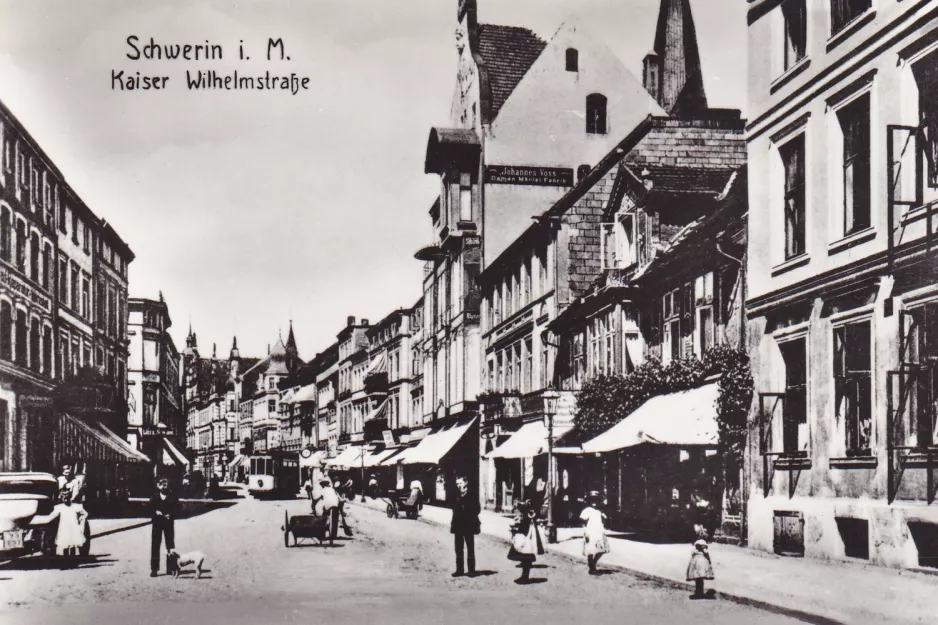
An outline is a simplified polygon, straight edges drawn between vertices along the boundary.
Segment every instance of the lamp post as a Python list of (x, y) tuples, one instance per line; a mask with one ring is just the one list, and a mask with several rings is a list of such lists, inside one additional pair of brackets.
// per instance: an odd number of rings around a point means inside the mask
[(560, 394), (552, 387), (548, 387), (542, 394), (544, 405), (544, 410), (547, 428), (548, 458), (548, 479), (547, 502), (548, 509), (547, 522), (548, 543), (557, 543), (557, 530), (554, 524), (553, 505), (554, 478), (553, 455), (553, 420), (557, 410), (557, 406)]

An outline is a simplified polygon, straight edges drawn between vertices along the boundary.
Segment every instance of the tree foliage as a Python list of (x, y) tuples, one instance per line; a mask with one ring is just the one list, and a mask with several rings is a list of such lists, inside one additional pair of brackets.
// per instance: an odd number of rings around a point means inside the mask
[(753, 391), (753, 385), (748, 356), (742, 351), (719, 345), (706, 351), (702, 358), (691, 357), (674, 361), (665, 367), (658, 360), (650, 359), (627, 375), (601, 375), (587, 381), (577, 395), (578, 409), (574, 422), (576, 440), (585, 441), (611, 428), (653, 396), (685, 390), (701, 383), (708, 377), (719, 374), (719, 394), (716, 407), (719, 432), (719, 446), (734, 455), (742, 453), (747, 429), (747, 417)]

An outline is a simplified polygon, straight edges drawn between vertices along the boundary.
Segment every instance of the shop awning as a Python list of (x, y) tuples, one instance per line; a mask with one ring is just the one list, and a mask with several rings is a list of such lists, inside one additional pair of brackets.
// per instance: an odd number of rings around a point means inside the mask
[(229, 470), (232, 470), (243, 464), (247, 458), (246, 456), (238, 454), (228, 465)]
[(173, 463), (182, 466), (189, 466), (190, 462), (185, 455), (172, 441), (165, 437), (163, 437), (162, 442), (167, 455), (175, 462)]
[(534, 421), (522, 425), (520, 429), (512, 434), (506, 441), (487, 455), (488, 458), (531, 458), (547, 451), (547, 429), (542, 421)]
[(613, 451), (647, 443), (651, 444), (683, 446), (716, 446), (718, 438), (718, 433), (716, 405), (719, 393), (718, 383), (714, 382), (693, 389), (652, 397), (611, 429), (583, 444), (583, 452), (588, 453), (600, 453)]
[(355, 446), (353, 447), (348, 447), (336, 457), (325, 462), (326, 466), (337, 467), (354, 467), (359, 464), (361, 455), (364, 448), (361, 446)]
[(326, 454), (326, 451), (315, 451), (307, 457), (304, 457), (302, 453), (300, 454), (299, 465), (301, 467), (318, 467), (322, 466), (322, 461)]
[(374, 467), (380, 465), (385, 460), (389, 458), (397, 452), (400, 448), (388, 448), (376, 453), (372, 453), (365, 457), (364, 466), (366, 467)]
[(316, 400), (316, 384), (309, 384), (298, 389), (294, 394), (291, 401), (295, 404), (299, 403), (312, 402)]
[(406, 458), (402, 460), (403, 464), (438, 464), (443, 457), (454, 447), (468, 430), (474, 421), (467, 424), (453, 426), (448, 429), (433, 433), (422, 439), (418, 445), (408, 451)]
[(138, 464), (148, 464), (152, 461), (141, 452), (137, 450), (98, 421), (94, 419), (83, 419), (67, 414), (63, 414), (61, 424), (61, 440), (62, 450), (61, 455), (78, 456), (84, 461), (92, 460), (133, 463)]
[(284, 393), (280, 400), (280, 404), (290, 404), (294, 403), (294, 399), (295, 391), (292, 389), (290, 389)]

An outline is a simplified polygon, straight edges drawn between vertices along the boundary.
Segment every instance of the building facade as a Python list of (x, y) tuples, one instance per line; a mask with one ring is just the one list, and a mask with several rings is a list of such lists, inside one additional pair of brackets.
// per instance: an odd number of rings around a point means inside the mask
[(754, 2), (749, 9), (749, 92), (752, 111), (747, 131), (750, 175), (750, 203), (747, 311), (752, 322), (757, 400), (752, 413), (748, 543), (758, 549), (836, 559), (859, 559), (894, 567), (935, 566), (938, 511), (934, 505), (932, 450), (935, 446), (938, 283), (936, 277), (935, 165), (938, 10), (934, 3), (879, 0), (822, 3)]
[(184, 470), (190, 461), (182, 451), (185, 447), (186, 420), (182, 404), (180, 368), (180, 355), (169, 332), (172, 322), (166, 303), (161, 294), (158, 300), (132, 298), (128, 300), (127, 334), (129, 343), (128, 372), (128, 424), (127, 439), (130, 444), (150, 457), (159, 476)]
[[(53, 162), (8, 109), (0, 103), (0, 471), (57, 470), (63, 462), (79, 462), (79, 469), (100, 473), (89, 477), (102, 494), (126, 489), (127, 466), (147, 462), (128, 445), (114, 441), (125, 437), (127, 413), (127, 270), (135, 255), (108, 223), (95, 215), (71, 188)], [(88, 430), (75, 420), (91, 424)]]

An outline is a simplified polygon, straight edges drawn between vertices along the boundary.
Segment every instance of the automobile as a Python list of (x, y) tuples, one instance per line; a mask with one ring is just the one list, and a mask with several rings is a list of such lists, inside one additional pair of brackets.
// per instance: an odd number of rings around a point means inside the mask
[[(52, 474), (39, 472), (1, 472), (0, 477), (0, 558), (7, 558), (41, 552), (45, 555), (53, 555), (55, 551), (55, 538), (58, 520), (36, 525), (31, 522), (34, 516), (50, 514), (56, 502), (58, 490), (58, 482)], [(86, 556), (90, 553), (91, 537), (90, 523), (85, 523), (85, 545), (79, 551), (80, 555)]]

